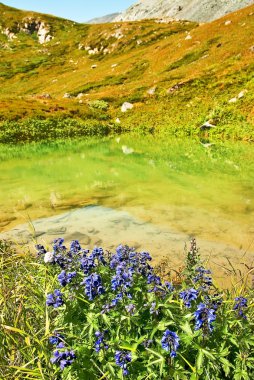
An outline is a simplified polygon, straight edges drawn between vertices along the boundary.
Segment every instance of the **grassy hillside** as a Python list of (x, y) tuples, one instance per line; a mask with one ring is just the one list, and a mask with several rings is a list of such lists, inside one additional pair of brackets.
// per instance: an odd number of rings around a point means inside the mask
[[(1, 56), (0, 65), (0, 134), (6, 129), (6, 121), (19, 121), (28, 118), (37, 118), (68, 117), (86, 120), (94, 119), (111, 125), (118, 116), (121, 121), (121, 128), (128, 130), (134, 127), (143, 129), (150, 128), (166, 130), (175, 134), (185, 134), (196, 133), (203, 122), (209, 120), (217, 126), (212, 133), (221, 137), (250, 140), (254, 138), (253, 75), (253, 58), (254, 6), (248, 7), (211, 23), (200, 25), (196, 23), (184, 21), (165, 23), (147, 21), (94, 25), (79, 24), (52, 16), (20, 11), (0, 4), (2, 32), (0, 39)], [(29, 18), (46, 24), (53, 38), (50, 42), (39, 44), (36, 31), (30, 34), (25, 33), (20, 26)], [(134, 104), (134, 108), (126, 113), (121, 112), (120, 107), (125, 100)], [(3, 32), (7, 29), (16, 36), (10, 38)], [(105, 100), (107, 104), (103, 103), (93, 102), (97, 100)], [(72, 98), (63, 98), (66, 92)], [(153, 87), (152, 95), (147, 92)]]

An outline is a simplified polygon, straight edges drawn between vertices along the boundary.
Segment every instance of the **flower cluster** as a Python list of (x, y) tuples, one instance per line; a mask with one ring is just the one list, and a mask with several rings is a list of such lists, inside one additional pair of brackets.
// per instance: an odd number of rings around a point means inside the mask
[(64, 269), (58, 276), (58, 278), (60, 285), (64, 287), (65, 286), (70, 283), (73, 279), (74, 278), (76, 277), (77, 273), (75, 272), (66, 273), (66, 272)]
[(62, 351), (56, 350), (53, 352), (53, 356), (50, 360), (52, 364), (56, 364), (59, 365), (61, 370), (62, 370), (66, 367), (70, 366), (76, 358), (76, 356), (73, 350), (69, 351), (69, 350)]
[[(118, 246), (114, 255), (107, 251), (105, 256), (103, 249), (96, 247), (91, 252), (83, 249), (77, 240), (72, 241), (69, 252), (61, 239), (56, 239), (51, 253), (42, 246), (37, 246), (40, 260), (52, 265), (52, 272), (58, 268), (53, 280), (57, 277), (64, 295), (57, 288), (52, 294), (48, 294), (46, 302), (48, 306), (56, 308), (64, 304), (64, 297), (69, 302), (58, 312), (63, 313), (65, 325), (61, 324), (61, 329), (69, 323), (71, 324), (71, 341), (76, 337), (75, 354), (66, 344), (67, 339), (57, 331), (49, 338), (49, 342), (55, 346), (51, 362), (62, 370), (72, 364), (78, 354), (78, 358), (74, 369), (69, 369), (70, 373), (75, 372), (83, 359), (92, 361), (97, 369), (105, 362), (110, 363), (113, 374), (115, 366), (121, 367), (115, 372), (115, 376), (128, 376), (130, 369), (133, 375), (144, 368), (148, 357), (151, 366), (160, 366), (163, 376), (168, 376), (168, 367), (158, 363), (156, 351), (168, 359), (163, 362), (168, 364), (175, 368), (180, 368), (183, 357), (194, 356), (196, 342), (209, 342), (217, 335), (224, 307), (220, 307), (223, 301), (224, 294), (215, 293), (215, 289), (212, 285), (211, 271), (197, 264), (199, 256), (194, 239), (189, 254), (196, 266), (188, 272), (182, 272), (187, 276), (182, 284), (165, 281), (165, 275), (158, 276), (158, 271), (150, 265), (151, 257), (147, 252), (137, 252), (125, 245)], [(246, 320), (247, 298), (236, 297), (230, 319), (234, 314)], [(178, 334), (178, 326), (182, 327), (186, 324), (195, 325), (196, 334), (192, 334), (193, 346), (190, 350), (186, 344), (189, 338)], [(132, 347), (136, 347), (135, 354), (131, 355)], [(73, 310), (69, 305), (74, 299)], [(111, 362), (114, 354), (115, 364)], [(103, 371), (109, 371), (104, 365)], [(211, 334), (216, 327), (216, 334)], [(52, 315), (58, 314), (55, 310)], [(173, 360), (176, 366), (172, 366)], [(60, 317), (57, 321), (62, 321)]]
[(56, 289), (56, 291), (55, 289), (52, 295), (52, 293), (47, 295), (47, 297), (46, 302), (47, 306), (54, 306), (52, 307), (57, 308), (63, 305), (64, 304), (63, 297), (62, 299), (63, 294), (59, 291), (61, 290)]
[(104, 332), (100, 332), (100, 331), (95, 332), (95, 335), (97, 339), (94, 346), (97, 353), (103, 348), (107, 350), (108, 349), (108, 345), (106, 344), (104, 338), (105, 340), (105, 333), (106, 335), (108, 331), (106, 329)]
[(193, 279), (194, 283), (200, 283), (201, 287), (201, 289), (205, 290), (209, 289), (210, 286), (212, 286), (212, 277), (208, 275), (211, 275), (211, 271), (209, 270), (207, 270), (202, 266), (195, 269), (196, 275)]
[(214, 327), (213, 327), (212, 323), (215, 321), (216, 317), (215, 310), (210, 308), (206, 305), (202, 303), (200, 303), (197, 309), (194, 313), (195, 319), (195, 329), (197, 330), (202, 329), (204, 334), (205, 335), (212, 331)]
[(237, 311), (238, 316), (244, 318), (242, 319), (247, 319), (246, 315), (244, 313), (244, 309), (246, 309), (248, 305), (247, 304), (247, 299), (241, 296), (235, 298), (235, 304), (233, 309), (236, 311)]
[(192, 288), (191, 288), (184, 291), (180, 292), (180, 298), (183, 299), (184, 303), (184, 305), (188, 308), (192, 307), (191, 306), (191, 302), (197, 299), (198, 295), (198, 291), (196, 289)]
[(162, 348), (170, 353), (170, 357), (176, 357), (176, 352), (179, 347), (179, 342), (180, 340), (177, 334), (174, 332), (167, 329), (164, 333), (162, 338), (161, 341)]
[(64, 336), (56, 332), (50, 337), (49, 336), (49, 341), (51, 344), (56, 346), (56, 348), (64, 348), (65, 346), (64, 340)]
[(115, 359), (116, 365), (117, 365), (122, 368), (123, 374), (125, 376), (129, 374), (129, 372), (127, 368), (129, 362), (130, 363), (132, 359), (131, 353), (130, 353), (126, 351), (116, 351), (115, 355)]
[(102, 285), (102, 283), (101, 276), (96, 273), (92, 273), (92, 274), (84, 279), (81, 283), (81, 285), (85, 285), (85, 294), (89, 297), (87, 298), (91, 301), (98, 295), (104, 294), (105, 290)]

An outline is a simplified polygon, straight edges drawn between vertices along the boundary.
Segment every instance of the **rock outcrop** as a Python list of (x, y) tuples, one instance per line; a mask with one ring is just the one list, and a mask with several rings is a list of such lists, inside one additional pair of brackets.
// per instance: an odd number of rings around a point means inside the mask
[(247, 6), (253, 4), (254, 0), (177, 0), (140, 0), (112, 20), (113, 22), (124, 21), (133, 21), (151, 18), (168, 18), (201, 22), (208, 22), (219, 18), (227, 14)]
[(5, 34), (10, 41), (16, 38), (18, 33), (25, 33), (31, 35), (35, 33), (36, 33), (38, 38), (38, 42), (41, 44), (51, 41), (53, 37), (50, 33), (50, 26), (48, 25), (43, 21), (29, 17), (30, 18), (25, 18), (22, 22), (15, 25), (15, 30), (11, 30), (13, 29), (8, 27), (1, 30), (3, 34)]

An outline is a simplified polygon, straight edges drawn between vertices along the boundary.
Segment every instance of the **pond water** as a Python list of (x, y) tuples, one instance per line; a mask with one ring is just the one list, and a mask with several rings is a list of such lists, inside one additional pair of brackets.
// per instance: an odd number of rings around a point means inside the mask
[[(253, 146), (248, 144), (216, 143), (208, 147), (197, 140), (178, 140), (167, 137), (129, 136), (96, 140), (56, 142), (48, 145), (39, 144), (21, 147), (0, 147), (0, 154), (0, 232), (4, 233), (19, 225), (35, 219), (56, 216), (69, 210), (92, 205), (102, 206), (115, 210), (127, 212), (130, 217), (182, 236), (182, 248), (187, 238), (194, 235), (198, 241), (206, 242), (210, 250), (212, 244), (232, 248), (228, 257), (235, 259), (238, 250), (237, 261), (241, 261), (242, 255), (251, 261), (254, 248), (254, 162)], [(154, 253), (157, 257), (165, 253), (158, 248)], [(142, 234), (134, 239), (142, 246)], [(106, 227), (104, 222), (104, 229), (101, 225), (99, 230), (103, 231)], [(85, 216), (83, 226), (88, 222)], [(118, 233), (115, 228), (111, 235)], [(68, 221), (65, 226), (68, 231)]]

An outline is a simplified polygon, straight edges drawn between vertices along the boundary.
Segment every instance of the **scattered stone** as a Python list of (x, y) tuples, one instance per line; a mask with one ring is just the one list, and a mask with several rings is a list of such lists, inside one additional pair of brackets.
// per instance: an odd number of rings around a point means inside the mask
[(93, 69), (97, 68), (97, 65), (95, 64), (90, 67)]
[(91, 241), (91, 238), (87, 235), (83, 233), (79, 232), (76, 232), (66, 236), (66, 240), (72, 241), (73, 240), (78, 240), (81, 244), (82, 245), (89, 245)]
[(94, 55), (99, 53), (99, 51), (97, 47), (96, 48), (88, 50), (88, 54), (90, 55)]
[(121, 122), (119, 118), (116, 118), (115, 122), (119, 124), (121, 123)]
[(79, 93), (77, 96), (77, 99), (81, 99), (84, 95), (83, 93)]
[(156, 90), (157, 86), (155, 86), (147, 90), (147, 93), (150, 95), (154, 95)]
[(140, 39), (138, 40), (136, 41), (138, 42), (136, 42), (138, 46), (142, 44), (143, 41)]
[(40, 97), (44, 99), (52, 99), (51, 95), (49, 93), (45, 93), (40, 96)]
[(112, 63), (111, 68), (114, 68), (119, 65), (117, 64), (113, 64)]
[(122, 148), (123, 153), (127, 155), (134, 153), (134, 149), (132, 148), (126, 147), (128, 146), (123, 145)]
[(227, 102), (230, 103), (236, 103), (237, 102), (237, 98), (235, 97), (231, 99)]
[(185, 83), (186, 82), (181, 82), (177, 83), (167, 90), (168, 95), (169, 94), (173, 92), (174, 92), (182, 87)]
[(4, 29), (2, 33), (6, 35), (9, 40), (12, 41), (12, 40), (17, 38), (17, 37), (14, 32), (12, 32), (9, 28), (5, 28), (7, 29)]
[(238, 94), (237, 98), (238, 96), (238, 99), (240, 99), (244, 97), (247, 92), (247, 90), (243, 90)]
[(67, 93), (66, 92), (63, 96), (63, 98), (72, 98), (71, 94)]
[(250, 47), (249, 50), (253, 53), (254, 53), (254, 45)]
[(205, 123), (200, 126), (200, 130), (210, 130), (208, 129), (216, 128), (216, 126), (212, 124), (208, 121), (205, 122)]
[(52, 83), (54, 83), (58, 82), (58, 79), (54, 79), (53, 78)]
[(192, 38), (192, 37), (189, 33), (185, 38), (185, 40), (191, 40)]
[(83, 100), (79, 100), (79, 104), (82, 104), (83, 102)]
[(133, 104), (132, 104), (128, 102), (124, 102), (121, 107), (121, 111), (123, 112), (127, 112), (127, 110), (129, 110), (133, 108)]
[(231, 20), (227, 20), (224, 25), (226, 25), (226, 26), (231, 24), (233, 22)]

